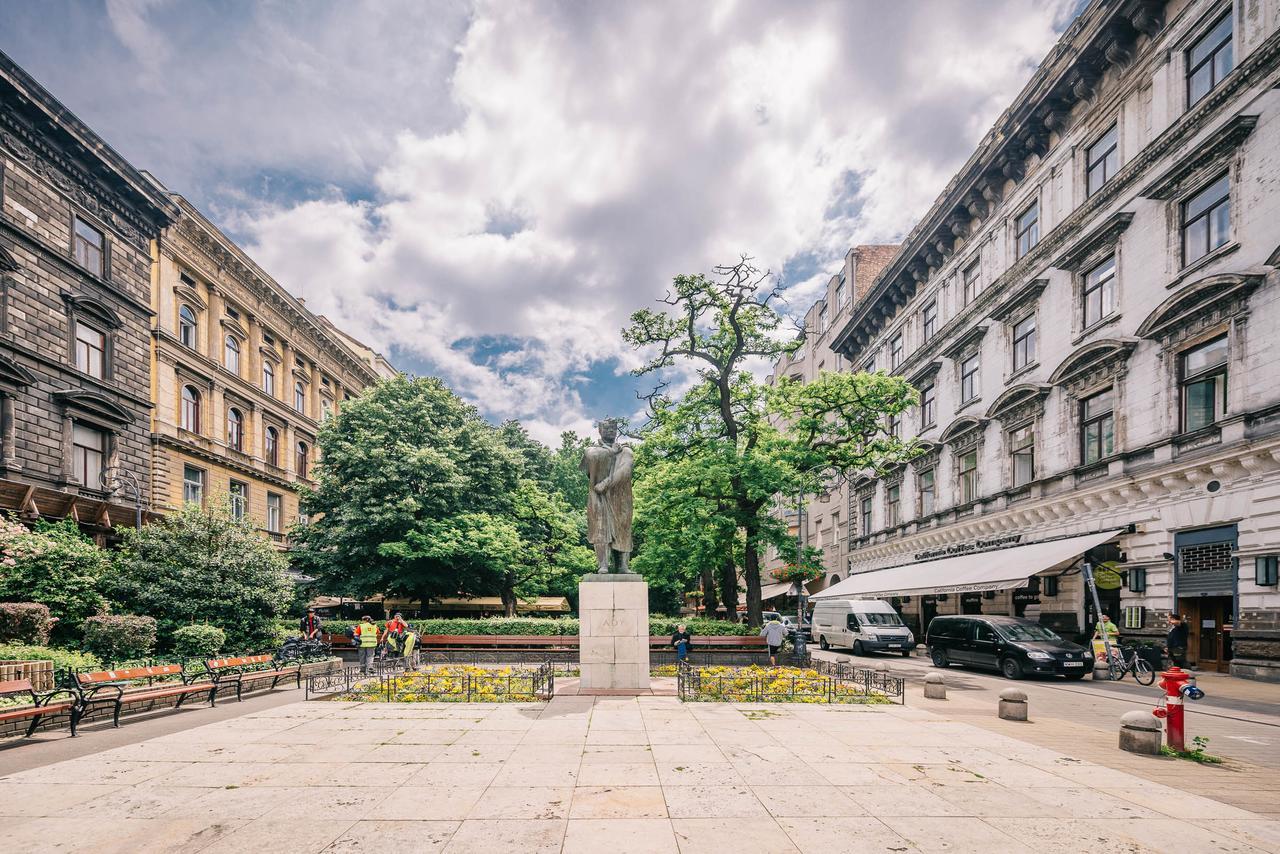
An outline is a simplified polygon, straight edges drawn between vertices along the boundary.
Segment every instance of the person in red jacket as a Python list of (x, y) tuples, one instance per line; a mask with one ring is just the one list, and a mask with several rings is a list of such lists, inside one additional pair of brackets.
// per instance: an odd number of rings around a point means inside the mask
[(319, 637), (321, 630), (321, 622), (314, 610), (309, 608), (306, 615), (300, 620), (300, 629), (304, 638), (309, 640)]

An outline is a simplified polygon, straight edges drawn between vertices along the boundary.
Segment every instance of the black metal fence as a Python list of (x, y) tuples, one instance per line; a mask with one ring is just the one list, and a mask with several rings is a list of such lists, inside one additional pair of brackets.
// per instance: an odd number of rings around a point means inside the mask
[[(493, 651), (455, 650), (423, 650), (418, 653), (421, 662), (427, 664), (446, 664), (455, 663), (482, 666), (508, 664), (538, 666), (550, 663), (560, 675), (568, 675), (577, 671), (580, 665), (578, 650), (532, 650), (510, 649)], [(689, 653), (688, 662), (696, 666), (726, 665), (730, 666), (765, 665), (769, 663), (767, 650), (699, 650)], [(650, 650), (650, 665), (654, 667), (677, 664), (678, 660), (674, 650)], [(779, 656), (778, 664), (802, 667), (810, 666), (810, 656), (796, 657), (792, 651), (786, 650)]]
[(453, 673), (428, 671), (384, 674), (379, 678), (379, 692), (383, 701), (390, 702), (413, 699), (418, 700), (454, 702), (486, 702), (519, 700), (549, 700), (554, 694), (555, 669), (551, 663), (545, 663), (534, 670)]
[(677, 692), (681, 701), (840, 703), (905, 703), (904, 680), (879, 671), (843, 666), (839, 669), (834, 666), (812, 668), (813, 675), (782, 671), (764, 672), (709, 670), (686, 664), (677, 669)]

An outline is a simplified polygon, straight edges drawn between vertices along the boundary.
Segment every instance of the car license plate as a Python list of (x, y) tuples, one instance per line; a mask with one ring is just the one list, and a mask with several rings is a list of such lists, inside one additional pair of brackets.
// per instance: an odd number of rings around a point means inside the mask
[(1083, 662), (1068, 661), (1064, 662), (1064, 666), (1069, 667), (1083, 667)]
[(888, 643), (888, 648), (901, 648), (902, 644), (900, 643), (890, 643), (889, 645)]

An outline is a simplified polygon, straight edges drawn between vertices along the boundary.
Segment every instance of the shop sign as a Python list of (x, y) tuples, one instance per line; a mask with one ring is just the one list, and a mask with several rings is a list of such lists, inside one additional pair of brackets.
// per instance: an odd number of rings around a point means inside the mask
[(970, 553), (1003, 547), (1018, 543), (1022, 538), (1021, 534), (1003, 536), (991, 539), (981, 539), (970, 542), (951, 545), (941, 548), (919, 552), (914, 555), (914, 561), (925, 561), (938, 558)]
[(1028, 587), (1014, 589), (1012, 596), (1012, 601), (1015, 606), (1022, 605), (1040, 604), (1040, 597), (1038, 589)]
[(1119, 572), (1107, 565), (1101, 565), (1093, 570), (1094, 583), (1097, 588), (1103, 590), (1113, 590), (1121, 588), (1123, 583), (1123, 579)]

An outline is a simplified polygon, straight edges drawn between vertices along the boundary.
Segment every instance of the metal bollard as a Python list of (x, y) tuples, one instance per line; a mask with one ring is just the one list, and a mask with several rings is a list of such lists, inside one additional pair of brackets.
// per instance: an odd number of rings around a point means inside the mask
[(1150, 755), (1159, 755), (1162, 741), (1162, 729), (1160, 720), (1147, 712), (1139, 711), (1131, 711), (1122, 715), (1119, 736), (1119, 748), (1129, 752)]
[(1018, 721), (1028, 721), (1028, 710), (1027, 697), (1024, 691), (1016, 688), (1009, 688), (1002, 691), (999, 696), (998, 711), (998, 717), (1005, 720)]
[(924, 677), (924, 697), (927, 699), (946, 700), (946, 689), (942, 674), (936, 673), (930, 673)]

